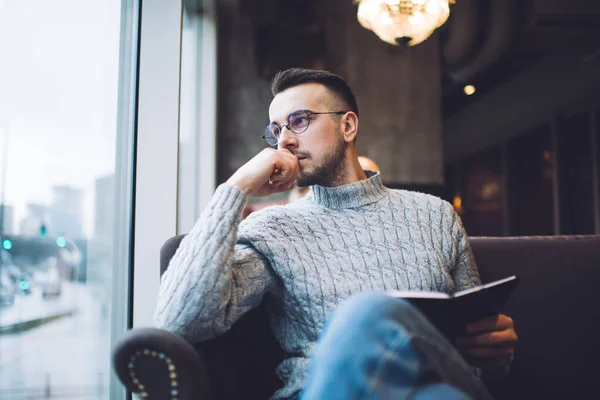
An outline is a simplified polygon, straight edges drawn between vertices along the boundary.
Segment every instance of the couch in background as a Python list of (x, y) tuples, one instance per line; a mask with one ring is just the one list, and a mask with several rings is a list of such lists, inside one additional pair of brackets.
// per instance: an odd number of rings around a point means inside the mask
[[(600, 236), (555, 236), (557, 237), (471, 238), (470, 242), (484, 283), (515, 274), (522, 279), (506, 306), (505, 313), (512, 317), (520, 340), (511, 373), (503, 384), (490, 388), (496, 399), (576, 399), (600, 397), (600, 270)], [(113, 365), (118, 376), (128, 389), (154, 399), (267, 399), (280, 384), (274, 374), (275, 367), (284, 356), (269, 330), (264, 307), (260, 306), (243, 317), (229, 332), (218, 338), (193, 346), (172, 333), (150, 328), (138, 328), (127, 332), (113, 349)], [(167, 241), (161, 251), (161, 275), (167, 267), (183, 236), (178, 236)]]

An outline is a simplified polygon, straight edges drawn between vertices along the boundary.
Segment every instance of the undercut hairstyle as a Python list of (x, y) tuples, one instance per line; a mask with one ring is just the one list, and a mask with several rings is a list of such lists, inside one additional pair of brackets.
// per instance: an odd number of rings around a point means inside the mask
[(355, 96), (347, 82), (339, 76), (327, 71), (314, 70), (298, 68), (291, 68), (277, 73), (273, 79), (271, 85), (271, 91), (274, 96), (290, 88), (307, 83), (317, 83), (323, 85), (348, 107), (347, 111), (353, 111), (358, 117), (358, 106)]

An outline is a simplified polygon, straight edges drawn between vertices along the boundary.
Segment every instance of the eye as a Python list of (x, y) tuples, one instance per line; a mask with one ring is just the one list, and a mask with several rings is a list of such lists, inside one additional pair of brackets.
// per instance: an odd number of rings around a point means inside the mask
[(290, 118), (290, 126), (296, 130), (300, 129), (304, 129), (308, 126), (309, 120), (309, 119), (308, 115), (304, 112), (300, 112), (300, 113), (291, 115)]
[(308, 121), (308, 117), (304, 116), (298, 116), (300, 117), (296, 117), (293, 121), (293, 124), (297, 125), (301, 125), (306, 123)]
[(267, 135), (271, 135), (277, 137), (278, 137), (280, 133), (280, 129), (277, 125), (273, 124), (269, 124), (265, 130), (265, 134)]

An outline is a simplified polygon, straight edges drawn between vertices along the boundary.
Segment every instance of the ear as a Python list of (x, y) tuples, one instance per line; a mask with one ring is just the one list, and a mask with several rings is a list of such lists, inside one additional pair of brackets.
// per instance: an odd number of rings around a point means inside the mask
[(340, 127), (344, 137), (345, 142), (350, 143), (355, 141), (357, 135), (358, 129), (358, 116), (354, 112), (350, 111), (341, 117), (340, 123)]

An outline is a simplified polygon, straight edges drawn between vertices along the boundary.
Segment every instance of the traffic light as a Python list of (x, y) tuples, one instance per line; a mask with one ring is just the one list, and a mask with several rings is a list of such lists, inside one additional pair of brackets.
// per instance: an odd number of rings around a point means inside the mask
[(46, 226), (44, 225), (46, 224), (42, 224), (40, 228), (40, 235), (42, 238), (46, 236), (47, 230)]
[(66, 237), (60, 236), (56, 239), (56, 245), (61, 248), (62, 248), (66, 247), (67, 243), (67, 242), (65, 238)]
[(2, 248), (6, 250), (11, 250), (13, 246), (12, 240), (8, 239), (4, 239), (2, 242)]

